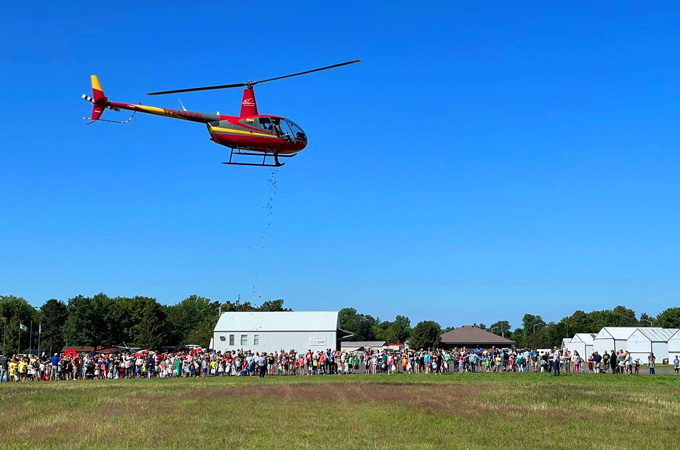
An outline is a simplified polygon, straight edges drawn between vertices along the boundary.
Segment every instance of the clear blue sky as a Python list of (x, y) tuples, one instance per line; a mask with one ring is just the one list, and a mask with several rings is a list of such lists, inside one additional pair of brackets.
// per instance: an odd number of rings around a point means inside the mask
[[(619, 304), (652, 314), (679, 303), (680, 291), (680, 59), (680, 10), (675, 2), (638, 3), (616, 1), (575, 6), (528, 3), (521, 6), (487, 2), (316, 2), (226, 3), (164, 2), (162, 7), (100, 2), (27, 4), (12, 1), (2, 9), (0, 63), (2, 83), (0, 189), (0, 294), (18, 294), (37, 306), (53, 296), (64, 300), (78, 294), (147, 295), (172, 304), (194, 293), (223, 301), (283, 298), (292, 309), (329, 310), (349, 306), (387, 320), (404, 313), (414, 322), (431, 318), (446, 326), (508, 319), (515, 327), (526, 311), (554, 321), (573, 311), (612, 308)], [(278, 171), (275, 191), (268, 183), (272, 170), (222, 166), (229, 152), (209, 141), (203, 125), (139, 114), (129, 125), (83, 123), (91, 108), (78, 97), (90, 92), (89, 75), (97, 73), (110, 100), (178, 108), (177, 96), (146, 97), (148, 91), (266, 78), (359, 58), (362, 64), (256, 87), (260, 112), (284, 115), (299, 123), (311, 138), (308, 148)], [(189, 110), (238, 114), (241, 90), (180, 95)], [(104, 112), (107, 119), (128, 118), (125, 113)]]

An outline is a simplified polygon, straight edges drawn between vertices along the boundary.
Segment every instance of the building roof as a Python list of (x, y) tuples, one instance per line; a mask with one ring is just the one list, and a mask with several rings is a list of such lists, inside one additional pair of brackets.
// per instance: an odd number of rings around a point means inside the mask
[(672, 336), (678, 332), (678, 329), (666, 329), (658, 327), (646, 328), (641, 327), (637, 330), (651, 341), (658, 342), (667, 342)]
[(570, 342), (575, 343), (583, 343), (587, 345), (592, 345), (594, 339), (596, 335), (591, 333), (576, 333)]
[(477, 327), (473, 326), (462, 326), (441, 335), (441, 340), (443, 344), (452, 345), (460, 344), (497, 345), (510, 345), (514, 343), (512, 341)]
[(594, 339), (607, 339), (624, 340), (628, 339), (637, 328), (638, 327), (604, 327), (597, 334)]
[(358, 348), (362, 347), (367, 348), (381, 348), (387, 345), (387, 341), (341, 341), (341, 347), (348, 348)]
[(319, 311), (290, 311), (280, 312), (275, 312), (226, 312), (222, 313), (215, 328), (215, 332), (236, 331), (329, 331), (336, 332), (339, 328), (338, 311), (325, 312)]

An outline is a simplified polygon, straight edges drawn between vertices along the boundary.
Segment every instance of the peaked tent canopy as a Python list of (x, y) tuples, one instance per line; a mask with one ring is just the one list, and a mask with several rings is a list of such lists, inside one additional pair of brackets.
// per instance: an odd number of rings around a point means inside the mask
[(669, 341), (678, 330), (676, 329), (667, 329), (655, 327), (653, 328), (639, 328), (633, 332), (626, 342), (626, 349), (631, 352), (633, 359), (640, 359), (641, 363), (646, 364), (651, 353), (655, 355), (659, 363), (664, 359), (668, 357), (669, 351)]
[(601, 354), (605, 351), (610, 352), (613, 350), (617, 351), (626, 349), (626, 341), (638, 327), (603, 327), (595, 337), (593, 342), (594, 350)]

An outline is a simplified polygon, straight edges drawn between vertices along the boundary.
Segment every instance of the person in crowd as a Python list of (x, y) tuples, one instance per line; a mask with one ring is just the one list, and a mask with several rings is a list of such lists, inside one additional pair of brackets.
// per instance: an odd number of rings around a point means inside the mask
[(655, 366), (656, 356), (655, 358), (653, 351), (648, 357), (648, 362), (649, 374), (655, 374)]
[(596, 350), (592, 355), (593, 364), (594, 364), (595, 373), (601, 373), (601, 367), (602, 357)]
[(8, 358), (3, 354), (0, 354), (0, 383), (5, 382), (9, 382)]
[(572, 353), (573, 369), (573, 373), (579, 373), (579, 368), (581, 363), (581, 359), (580, 355), (576, 349)]
[(553, 375), (555, 376), (559, 376), (560, 374), (560, 361), (561, 357), (560, 355), (560, 351), (555, 347), (553, 351), (552, 359), (553, 365)]

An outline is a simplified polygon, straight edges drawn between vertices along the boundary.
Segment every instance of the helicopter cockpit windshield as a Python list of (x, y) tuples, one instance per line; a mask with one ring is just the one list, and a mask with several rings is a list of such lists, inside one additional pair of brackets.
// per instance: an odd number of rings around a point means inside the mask
[(292, 131), (292, 136), (297, 140), (303, 141), (307, 142), (307, 137), (303, 131), (298, 125), (291, 121), (286, 119), (286, 121), (290, 127)]

